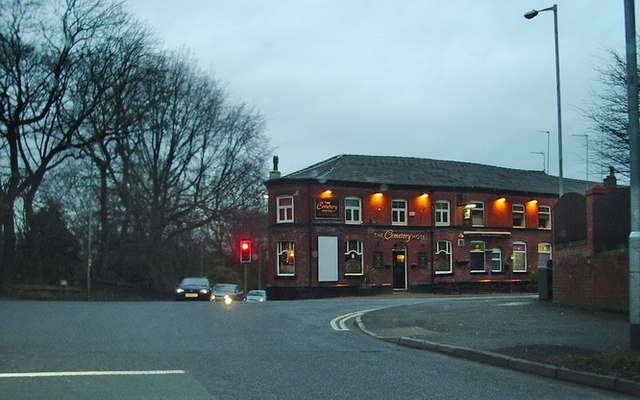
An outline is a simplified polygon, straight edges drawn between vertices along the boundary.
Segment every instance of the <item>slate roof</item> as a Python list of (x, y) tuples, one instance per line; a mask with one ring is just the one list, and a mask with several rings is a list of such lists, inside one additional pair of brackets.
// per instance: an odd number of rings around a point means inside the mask
[[(321, 182), (334, 182), (379, 184), (409, 186), (423, 186), (431, 188), (454, 188), (472, 190), (489, 190), (521, 192), (558, 195), (558, 177), (548, 175), (542, 171), (522, 170), (464, 162), (405, 157), (350, 155), (343, 155), (336, 156), (280, 178), (284, 180), (317, 180)], [(565, 192), (573, 192), (584, 193), (587, 186), (587, 181), (564, 178)]]

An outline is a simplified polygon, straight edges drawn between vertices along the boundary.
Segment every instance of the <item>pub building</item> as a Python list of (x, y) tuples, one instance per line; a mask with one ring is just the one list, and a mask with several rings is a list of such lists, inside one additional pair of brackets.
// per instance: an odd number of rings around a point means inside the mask
[[(307, 298), (351, 294), (363, 286), (393, 290), (429, 291), (445, 288), (476, 288), (489, 285), (514, 287), (530, 281), (538, 266), (546, 266), (553, 256), (552, 239), (552, 211), (558, 197), (558, 178), (539, 171), (512, 169), (472, 163), (403, 157), (339, 155), (283, 177), (278, 170), (276, 157), (267, 183), (269, 208), (267, 290), (273, 299)], [(565, 192), (585, 193), (586, 181), (564, 179)]]

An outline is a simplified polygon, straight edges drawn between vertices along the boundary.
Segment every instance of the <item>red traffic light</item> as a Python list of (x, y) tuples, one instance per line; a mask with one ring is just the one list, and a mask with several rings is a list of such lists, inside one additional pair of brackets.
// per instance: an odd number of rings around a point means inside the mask
[(252, 256), (251, 254), (252, 250), (252, 242), (249, 240), (244, 240), (240, 241), (240, 262), (244, 263), (251, 262)]

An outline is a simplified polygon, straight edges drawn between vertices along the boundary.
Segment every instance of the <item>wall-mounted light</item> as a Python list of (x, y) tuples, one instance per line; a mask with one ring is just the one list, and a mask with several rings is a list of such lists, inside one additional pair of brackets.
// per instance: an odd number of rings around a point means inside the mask
[(419, 196), (422, 198), (428, 198), (429, 196), (429, 194), (427, 193), (423, 193)]
[(321, 199), (322, 198), (328, 198), (332, 197), (333, 191), (329, 189), (328, 189), (324, 191), (320, 194)]
[(463, 207), (469, 209), (476, 208), (476, 204), (472, 203), (468, 203), (470, 204), (467, 204)]
[(507, 198), (503, 196), (503, 197), (498, 198), (497, 201), (499, 201), (503, 202), (507, 200)]
[(534, 199), (530, 200), (530, 203), (535, 204), (539, 203), (538, 202), (538, 200), (537, 199)]
[(264, 193), (262, 196), (263, 199), (269, 199), (269, 195), (268, 193)]

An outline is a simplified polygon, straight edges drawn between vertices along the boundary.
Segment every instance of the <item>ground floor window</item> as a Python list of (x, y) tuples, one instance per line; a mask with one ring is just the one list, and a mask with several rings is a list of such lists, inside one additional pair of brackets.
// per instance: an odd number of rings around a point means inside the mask
[(538, 245), (538, 266), (540, 266), (544, 267), (548, 266), (548, 262), (551, 260), (552, 248), (551, 244), (547, 243), (541, 243), (539, 244)]
[(345, 275), (363, 275), (363, 242), (358, 240), (346, 240), (344, 259), (345, 259)]
[(513, 261), (512, 272), (527, 272), (527, 260), (526, 243), (522, 242), (513, 242), (513, 252), (512, 257)]
[(278, 257), (277, 274), (279, 276), (291, 276), (295, 275), (295, 241), (278, 241), (277, 244), (277, 253)]
[(434, 270), (436, 274), (444, 274), (452, 272), (451, 241), (437, 241), (435, 246), (434, 265)]
[(470, 272), (485, 272), (485, 243), (481, 241), (471, 241), (470, 244), (471, 247), (470, 252)]
[(502, 253), (501, 249), (497, 248), (493, 248), (492, 251), (491, 255), (492, 265), (492, 272), (502, 272), (503, 269), (502, 264)]

